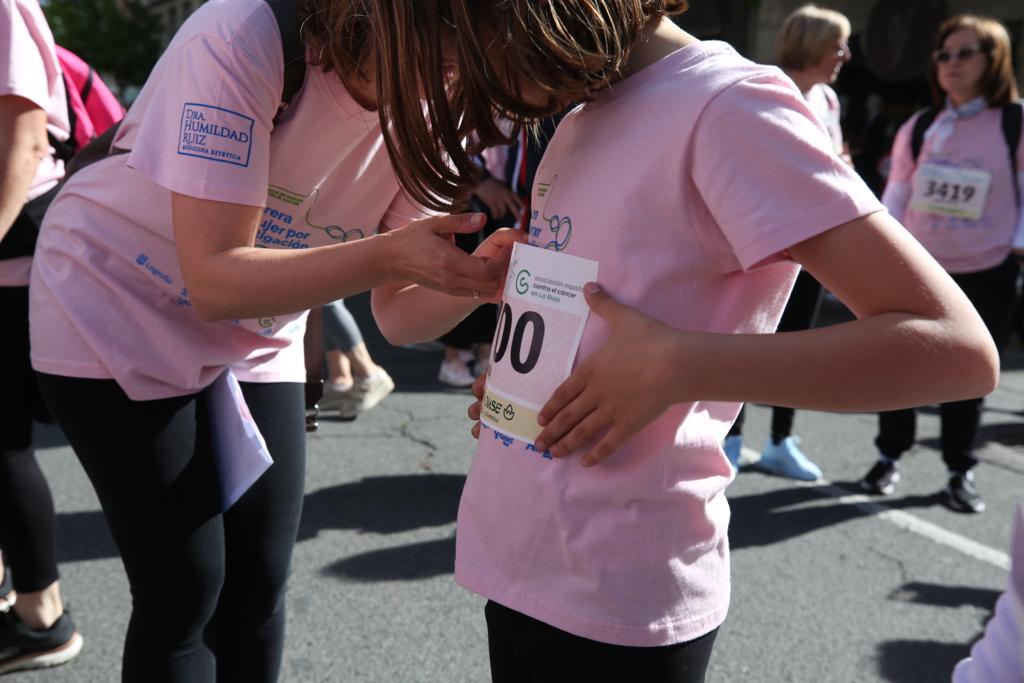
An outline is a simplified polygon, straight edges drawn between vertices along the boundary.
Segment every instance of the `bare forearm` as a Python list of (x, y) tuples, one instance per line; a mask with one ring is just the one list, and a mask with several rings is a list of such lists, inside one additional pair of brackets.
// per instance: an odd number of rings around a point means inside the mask
[(962, 328), (963, 322), (930, 319), (901, 313), (883, 313), (865, 319), (814, 330), (768, 335), (719, 335), (679, 333), (675, 343), (675, 363), (666, 365), (691, 395), (680, 399), (747, 401), (788, 407), (835, 411), (879, 411), (979, 397), (991, 392), (998, 379), (997, 362), (992, 362), (995, 349), (987, 335), (966, 338), (951, 331)]
[(191, 298), (202, 316), (209, 320), (246, 318), (293, 313), (368, 290), (392, 278), (383, 242), (388, 236), (380, 235), (355, 242), (311, 249), (291, 250), (241, 247), (220, 252), (209, 256), (209, 263), (189, 281)]
[(455, 297), (414, 285), (388, 285), (374, 290), (372, 297), (372, 306), (375, 319), (383, 335), (392, 345), (402, 345), (436, 339), (449, 331), (477, 307), (481, 301), (466, 297)]
[(38, 109), (33, 109), (31, 104), (21, 98), (3, 97), (0, 101), (0, 240), (6, 235), (25, 204), (31, 183), (41, 160), (48, 152), (45, 130), (45, 113)]

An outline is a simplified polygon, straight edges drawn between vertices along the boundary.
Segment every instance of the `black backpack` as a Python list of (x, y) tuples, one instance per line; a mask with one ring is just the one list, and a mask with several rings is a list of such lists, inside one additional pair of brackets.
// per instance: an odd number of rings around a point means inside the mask
[[(1024, 106), (1019, 100), (1005, 105), (1002, 109), (1001, 126), (1009, 154), (1010, 167), (1012, 172), (1011, 179), (1011, 184), (1014, 190), (1016, 207), (1021, 208), (1021, 199), (1018, 175), (1017, 151), (1020, 144), (1024, 119)], [(911, 142), (912, 160), (916, 163), (923, 147), (925, 133), (937, 117), (939, 110), (933, 106), (923, 109), (915, 122), (912, 133)]]
[[(56, 151), (54, 156), (66, 161), (64, 180), (47, 192), (26, 203), (8, 232), (0, 242), (0, 261), (32, 255), (45, 212), (65, 181), (81, 168), (106, 157), (130, 151), (114, 147), (113, 142), (121, 122), (111, 127), (80, 150), (75, 151), (73, 143), (62, 143), (51, 138), (51, 143)], [(284, 56), (284, 84), (282, 90), (280, 114), (303, 85), (306, 65), (305, 48), (300, 36), (297, 12), (297, 0), (265, 0), (274, 13), (281, 36)]]

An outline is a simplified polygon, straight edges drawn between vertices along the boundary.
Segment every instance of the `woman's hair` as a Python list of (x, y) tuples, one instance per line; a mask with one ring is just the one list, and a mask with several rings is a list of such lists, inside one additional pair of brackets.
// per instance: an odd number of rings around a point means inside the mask
[(849, 38), (851, 26), (846, 16), (836, 11), (818, 7), (813, 4), (807, 4), (798, 8), (787, 17), (777, 37), (776, 44), (777, 65), (786, 70), (801, 70), (817, 64), (827, 53), (836, 50), (836, 44)]
[[(501, 117), (526, 126), (607, 85), (623, 69), (632, 47), (649, 18), (684, 12), (686, 0), (303, 0), (302, 33), (312, 62), (346, 80), (359, 79), (376, 84), (376, 105), (391, 162), (404, 190), (415, 200), (432, 209), (449, 210), (452, 201), (466, 196), (479, 180), (479, 171), (466, 144), (472, 138), (480, 148), (512, 141), (497, 122)], [(548, 96), (548, 104), (534, 107), (522, 101), (519, 88), (526, 83)]]
[[(1019, 99), (1012, 61), (1010, 38), (1004, 26), (993, 18), (962, 13), (947, 20), (941, 24), (936, 35), (935, 48), (940, 50), (949, 36), (954, 32), (965, 29), (973, 31), (977, 36), (980, 48), (987, 61), (985, 70), (979, 84), (981, 95), (984, 96), (989, 106), (1000, 107)], [(937, 65), (933, 59), (929, 61), (928, 77), (934, 105), (939, 108), (945, 107), (946, 94), (939, 85), (937, 74)]]

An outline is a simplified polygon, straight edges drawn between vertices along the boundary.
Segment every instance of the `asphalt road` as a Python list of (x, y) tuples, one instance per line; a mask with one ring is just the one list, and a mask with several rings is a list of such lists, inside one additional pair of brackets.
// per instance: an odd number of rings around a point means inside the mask
[[(806, 451), (820, 464), (829, 482), (807, 486), (745, 469), (727, 491), (732, 507), (733, 605), (715, 646), (709, 682), (872, 682), (920, 683), (949, 680), (950, 670), (979, 635), (1005, 582), (1012, 509), (1024, 496), (1024, 351), (1010, 350), (1000, 388), (986, 404), (977, 480), (989, 509), (979, 516), (956, 515), (939, 503), (946, 475), (937, 450), (938, 421), (934, 410), (923, 410), (919, 420), (919, 446), (905, 458), (903, 483), (894, 498), (867, 501), (848, 488), (874, 462), (874, 415), (799, 413), (796, 425)], [(488, 680), (483, 600), (457, 587), (452, 580), (456, 508), (474, 447), (464, 415), (468, 394), (444, 390), (434, 380), (440, 353), (384, 348), (371, 329), (364, 329), (376, 357), (395, 375), (399, 389), (382, 406), (350, 423), (326, 417), (310, 440), (305, 509), (294, 560), (283, 682), (471, 682)], [(96, 683), (119, 680), (120, 651), (130, 606), (126, 581), (93, 492), (58, 430), (41, 427), (39, 455), (58, 506), (62, 586), (86, 645), (75, 662), (50, 671), (13, 674), (8, 680), (29, 683)], [(745, 430), (749, 447), (759, 449), (767, 435), (769, 409), (751, 405)]]

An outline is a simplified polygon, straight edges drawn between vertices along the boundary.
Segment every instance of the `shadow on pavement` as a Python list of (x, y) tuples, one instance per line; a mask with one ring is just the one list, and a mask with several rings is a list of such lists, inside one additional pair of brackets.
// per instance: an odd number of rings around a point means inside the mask
[[(813, 506), (804, 508), (796, 507), (809, 502), (819, 502), (828, 495), (817, 492), (815, 487), (801, 487), (728, 498), (732, 513), (729, 534), (730, 547), (734, 550), (744, 548), (768, 546), (827, 527), (870, 515), (870, 513), (855, 505), (843, 503)], [(941, 492), (926, 496), (908, 496), (884, 499), (885, 507), (896, 509), (923, 507), (941, 504), (942, 500)], [(859, 492), (854, 482), (833, 482), (838, 486), (851, 489), (851, 493)]]
[(77, 512), (63, 512), (57, 514), (57, 561), (60, 563), (113, 558), (119, 555), (102, 512), (98, 510)]
[(425, 579), (453, 573), (455, 556), (455, 538), (448, 538), (405, 545), (398, 547), (372, 551), (344, 559), (325, 567), (322, 571), (323, 575), (343, 580), (363, 582), (374, 582)]
[(881, 643), (878, 647), (877, 658), (879, 675), (883, 680), (895, 683), (948, 683), (954, 667), (959, 660), (969, 655), (971, 645), (907, 640), (892, 640)]
[(417, 474), (371, 477), (319, 490), (306, 495), (298, 540), (303, 541), (314, 537), (323, 529), (352, 529), (370, 533), (391, 534), (426, 527), (445, 525), (455, 521), (465, 476), (449, 474)]
[(964, 606), (974, 606), (988, 611), (982, 622), (987, 622), (994, 610), (996, 602), (1002, 592), (996, 590), (961, 586), (951, 586), (919, 582), (909, 582), (894, 590), (889, 596), (890, 599), (910, 603), (957, 608)]

